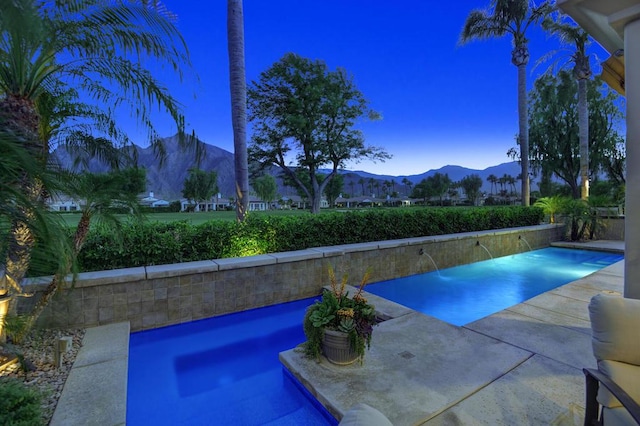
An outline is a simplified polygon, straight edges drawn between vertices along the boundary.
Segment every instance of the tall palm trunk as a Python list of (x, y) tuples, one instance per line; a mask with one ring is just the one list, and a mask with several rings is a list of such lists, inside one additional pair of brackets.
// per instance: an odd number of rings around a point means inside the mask
[(234, 154), (236, 197), (237, 201), (236, 216), (238, 221), (244, 221), (248, 209), (249, 199), (248, 168), (248, 156), (246, 140), (246, 84), (244, 42), (243, 9), (242, 0), (227, 0), (227, 27), (230, 81), (231, 104), (232, 112), (232, 122), (234, 137)]
[(581, 187), (581, 199), (586, 200), (589, 196), (589, 132), (588, 111), (587, 88), (587, 80), (583, 78), (578, 78), (578, 108), (579, 130), (579, 142)]
[(529, 142), (527, 99), (526, 86), (526, 66), (528, 62), (529, 56), (528, 50), (526, 46), (515, 47), (511, 61), (518, 67), (518, 111), (519, 133), (519, 138), (521, 162), (522, 190), (522, 206), (530, 206), (530, 190), (529, 167)]
[[(13, 293), (22, 293), (21, 283), (28, 269), (32, 250), (35, 243), (35, 238), (28, 224), (29, 220), (34, 217), (34, 211), (24, 210), (19, 213), (23, 220), (14, 220), (11, 225), (11, 231), (8, 236), (7, 255), (4, 261), (4, 276), (0, 277), (0, 296)], [(27, 149), (33, 153), (34, 161), (42, 161), (43, 167), (46, 154), (38, 137), (38, 126), (39, 118), (33, 101), (8, 94), (0, 103), (0, 121), (8, 133), (13, 133), (15, 137), (23, 140)], [(20, 187), (21, 192), (27, 195), (32, 205), (36, 205), (41, 199), (43, 195), (43, 188), (42, 183), (32, 178), (25, 172), (20, 182), (16, 182)], [(13, 301), (11, 311), (16, 307)]]

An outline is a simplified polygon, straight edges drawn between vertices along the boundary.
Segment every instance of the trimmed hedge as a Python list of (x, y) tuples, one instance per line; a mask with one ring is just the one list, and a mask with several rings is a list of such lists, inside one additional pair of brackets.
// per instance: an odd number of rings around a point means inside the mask
[(174, 263), (298, 250), (315, 247), (477, 231), (535, 225), (539, 224), (543, 218), (542, 208), (510, 206), (483, 208), (421, 208), (336, 212), (317, 215), (283, 216), (249, 216), (243, 224), (226, 221), (210, 221), (200, 225), (192, 225), (185, 221), (166, 223), (127, 223), (119, 232), (101, 225), (93, 228), (78, 259), (81, 271), (90, 271)]

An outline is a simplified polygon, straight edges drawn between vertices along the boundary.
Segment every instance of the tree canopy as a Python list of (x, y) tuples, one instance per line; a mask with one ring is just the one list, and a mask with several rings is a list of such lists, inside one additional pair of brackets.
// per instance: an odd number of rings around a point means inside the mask
[(265, 175), (255, 178), (252, 185), (255, 192), (260, 199), (270, 205), (272, 201), (276, 200), (277, 194), (277, 186), (275, 178), (269, 174), (265, 174)]
[(460, 181), (459, 185), (465, 192), (469, 201), (472, 205), (477, 205), (477, 202), (480, 195), (480, 192), (483, 182), (482, 178), (476, 174), (473, 174), (466, 176)]
[(433, 197), (437, 197), (442, 205), (444, 204), (444, 198), (452, 184), (452, 182), (448, 175), (437, 172), (432, 176), (427, 177), (417, 184), (415, 186), (411, 196), (413, 198), (421, 198), (426, 202)]
[[(332, 72), (323, 61), (306, 59), (290, 52), (259, 76), (258, 80), (251, 83), (247, 93), (249, 116), (254, 132), (249, 149), (249, 159), (265, 167), (273, 165), (281, 168), (286, 176), (293, 180), (311, 202), (311, 213), (319, 212), (322, 194), (339, 169), (345, 167), (347, 162), (366, 158), (383, 161), (391, 157), (381, 148), (366, 145), (361, 131), (355, 128), (358, 121), (367, 118), (376, 120), (380, 116), (370, 109), (363, 95), (356, 87), (352, 77), (342, 68)], [(322, 167), (330, 168), (330, 172), (324, 180), (319, 181), (317, 175)], [(307, 186), (298, 176), (295, 170), (302, 170), (309, 177)]]
[(191, 201), (199, 202), (210, 199), (218, 190), (217, 179), (217, 173), (214, 171), (206, 172), (197, 168), (189, 169), (189, 176), (185, 179), (182, 193), (184, 197)]
[[(580, 171), (580, 159), (577, 84), (571, 73), (563, 70), (556, 75), (545, 75), (539, 78), (530, 94), (529, 104), (530, 112), (530, 130), (531, 144), (529, 154), (533, 167), (548, 179), (553, 173), (568, 185), (574, 198), (580, 198), (581, 194), (578, 179)], [(615, 173), (621, 166), (621, 159), (624, 155), (620, 148), (624, 140), (616, 130), (622, 115), (616, 102), (618, 95), (604, 87), (600, 78), (587, 81), (587, 97), (589, 105), (589, 131), (590, 177), (595, 179), (601, 171)]]

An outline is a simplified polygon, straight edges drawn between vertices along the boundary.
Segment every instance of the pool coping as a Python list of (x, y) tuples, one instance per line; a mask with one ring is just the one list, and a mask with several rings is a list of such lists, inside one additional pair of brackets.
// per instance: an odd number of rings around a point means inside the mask
[[(337, 367), (325, 361), (318, 363), (311, 362), (295, 349), (280, 353), (280, 361), (339, 420), (352, 405), (363, 402), (378, 409), (396, 426), (424, 424), (433, 425), (462, 424), (552, 424), (573, 425), (582, 424), (584, 413), (584, 379), (581, 368), (596, 366), (591, 347), (591, 331), (587, 306), (592, 296), (603, 293), (622, 296), (624, 261), (620, 261), (591, 274), (509, 308), (461, 327), (457, 327), (414, 311), (397, 312), (374, 331), (374, 340), (362, 366)], [(624, 242), (573, 243), (572, 248), (601, 250), (608, 245), (609, 251), (623, 252)], [(381, 301), (372, 299), (377, 309)]]
[(65, 384), (49, 426), (118, 426), (126, 424), (129, 344), (130, 328), (129, 322), (121, 322), (87, 329), (80, 349)]
[[(54, 426), (96, 425), (107, 426), (126, 425), (127, 387), (130, 326), (129, 322), (121, 322), (87, 329), (82, 346), (65, 384), (50, 424)], [(540, 302), (525, 302), (468, 325), (463, 328), (501, 342), (519, 347), (510, 336), (501, 336), (491, 331), (492, 326), (504, 327), (504, 316), (523, 314), (537, 320), (531, 310), (544, 310), (546, 314), (560, 315), (549, 306), (547, 300), (550, 295), (566, 298), (586, 306), (591, 295), (601, 292), (618, 293), (621, 288), (623, 273), (623, 260), (580, 280), (565, 285), (536, 297)], [(481, 399), (484, 394), (490, 394), (497, 385), (491, 384), (449, 406), (424, 422), (431, 424), (444, 424), (453, 418), (465, 418), (469, 411), (476, 409), (482, 412), (481, 405), (487, 403)], [(386, 299), (376, 300), (377, 296), (369, 295), (383, 315), (390, 318), (408, 317), (414, 311)], [(600, 241), (591, 243), (553, 243), (554, 246), (624, 252), (624, 242), (617, 241), (609, 242)], [(520, 365), (532, 364), (534, 359), (538, 364), (553, 361), (551, 356), (524, 348), (533, 354)], [(562, 415), (575, 417), (575, 412), (584, 406), (573, 401), (562, 406)], [(510, 371), (499, 378), (496, 383), (511, 375)], [(337, 414), (341, 417), (343, 410), (337, 410)], [(498, 408), (510, 409), (504, 404)], [(579, 392), (581, 399), (583, 391), (581, 386)], [(543, 308), (536, 306), (546, 304)], [(559, 362), (565, 366), (569, 363)], [(522, 369), (518, 366), (512, 370)]]

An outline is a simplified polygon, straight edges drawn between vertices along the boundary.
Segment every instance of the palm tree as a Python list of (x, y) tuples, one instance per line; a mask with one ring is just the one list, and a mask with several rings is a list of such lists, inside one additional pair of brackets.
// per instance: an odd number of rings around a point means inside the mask
[(406, 186), (407, 190), (407, 195), (410, 191), (409, 190), (410, 185), (410, 181), (406, 177), (402, 179), (401, 183)]
[(362, 188), (362, 194), (364, 197), (365, 191), (365, 182), (364, 178), (359, 178), (358, 180), (358, 184), (360, 184)]
[(227, 29), (231, 96), (233, 135), (234, 133), (234, 157), (236, 192), (237, 199), (236, 210), (236, 219), (241, 222), (245, 219), (249, 201), (248, 158), (246, 139), (246, 82), (244, 40), (243, 7), (242, 0), (227, 0)]
[(349, 185), (351, 188), (351, 195), (352, 197), (355, 196), (354, 191), (355, 182), (352, 179), (349, 183)]
[[(53, 265), (49, 262), (59, 262), (70, 250), (66, 229), (59, 216), (48, 214), (42, 199), (36, 200), (24, 193), (16, 183), (23, 180), (25, 176), (37, 181), (50, 192), (59, 189), (57, 177), (55, 173), (43, 167), (41, 162), (34, 158), (27, 149), (24, 140), (15, 136), (12, 132), (8, 132), (4, 121), (0, 120), (0, 151), (1, 155), (0, 168), (0, 259), (6, 259), (8, 253), (11, 234), (13, 230), (11, 224), (18, 222), (24, 225), (29, 231), (31, 236), (38, 239), (40, 250), (49, 267), (54, 266), (57, 270), (63, 266), (57, 263)], [(0, 279), (0, 343), (5, 341), (4, 324), (3, 314), (7, 312), (8, 305), (13, 299), (12, 294), (24, 294), (22, 287), (11, 280), (6, 279)], [(4, 270), (5, 265), (0, 262), (0, 275), (5, 276)], [(33, 141), (34, 146), (38, 141)]]
[[(167, 90), (142, 65), (156, 60), (173, 68), (182, 78), (182, 67), (190, 64), (187, 50), (183, 39), (164, 8), (146, 4), (96, 0), (78, 0), (71, 2), (37, 2), (33, 0), (15, 0), (3, 3), (0, 15), (0, 118), (8, 130), (29, 143), (24, 144), (29, 153), (44, 166), (49, 152), (48, 140), (38, 136), (42, 121), (37, 108), (47, 90), (62, 81), (67, 81), (82, 92), (83, 98), (94, 100), (97, 105), (104, 105), (105, 116), (112, 116), (115, 107), (128, 106), (139, 121), (148, 131), (149, 142), (161, 157), (164, 153), (164, 148), (152, 124), (151, 115), (155, 107), (171, 116), (177, 126), (179, 135), (183, 134), (184, 122), (179, 105)], [(12, 223), (3, 277), (12, 287), (19, 286), (29, 265), (31, 251), (36, 239), (25, 221), (17, 220)], [(18, 186), (35, 203), (47, 196), (39, 179), (30, 179), (25, 172)], [(26, 211), (22, 216), (33, 216), (36, 212)], [(181, 145), (186, 146), (186, 139), (180, 138)]]
[(106, 174), (98, 174), (86, 173), (79, 175), (71, 173), (63, 173), (65, 183), (64, 188), (65, 194), (77, 199), (85, 200), (81, 207), (81, 216), (72, 240), (72, 251), (71, 256), (67, 258), (63, 268), (53, 277), (41, 297), (27, 316), (19, 331), (12, 335), (14, 341), (19, 342), (27, 335), (39, 317), (65, 280), (67, 274), (72, 272), (75, 261), (88, 237), (91, 221), (96, 219), (104, 224), (117, 233), (120, 228), (120, 221), (118, 217), (110, 212), (114, 206), (127, 207), (134, 217), (139, 217), (139, 206), (137, 195), (145, 189), (145, 175), (144, 170), (138, 169), (114, 170)]
[(372, 178), (369, 178), (368, 181), (368, 186), (370, 194), (373, 196), (373, 190), (375, 182), (376, 181)]
[(473, 10), (466, 19), (460, 39), (460, 43), (466, 43), (473, 39), (483, 39), (503, 36), (509, 33), (513, 38), (512, 62), (518, 69), (518, 106), (519, 128), (518, 137), (519, 141), (522, 173), (522, 204), (528, 206), (530, 202), (529, 157), (528, 118), (526, 92), (526, 67), (529, 61), (528, 41), (526, 37), (526, 32), (531, 25), (540, 21), (551, 12), (552, 6), (547, 0), (539, 6), (534, 6), (530, 0), (491, 0), (490, 10)]
[(507, 175), (506, 182), (511, 188), (511, 190), (514, 195), (517, 194), (517, 190), (515, 185), (516, 181), (516, 180), (513, 176), (509, 175)]
[(555, 35), (565, 44), (571, 45), (575, 47), (575, 51), (571, 55), (571, 62), (573, 62), (573, 74), (578, 83), (578, 114), (581, 190), (581, 200), (587, 200), (589, 196), (589, 131), (587, 89), (587, 81), (591, 78), (592, 74), (589, 55), (586, 52), (586, 48), (589, 42), (587, 33), (580, 27), (563, 20), (560, 15), (554, 20), (547, 16), (542, 23), (543, 28)]
[(487, 181), (489, 181), (491, 185), (491, 191), (492, 195), (494, 193), (493, 191), (495, 187), (497, 192), (497, 186), (496, 186), (498, 179), (494, 174), (490, 174), (487, 178)]

